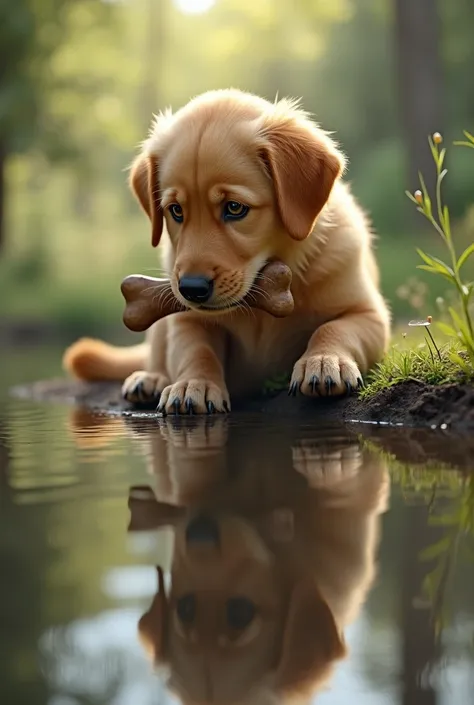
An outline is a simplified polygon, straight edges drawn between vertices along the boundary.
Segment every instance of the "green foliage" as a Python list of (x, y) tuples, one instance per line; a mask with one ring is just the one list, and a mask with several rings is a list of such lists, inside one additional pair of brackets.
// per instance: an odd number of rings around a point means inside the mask
[[(448, 252), (449, 262), (426, 253), (420, 249), (416, 250), (425, 264), (418, 265), (418, 268), (444, 278), (454, 287), (457, 293), (458, 310), (454, 307), (449, 307), (451, 326), (444, 323), (440, 324), (444, 333), (461, 341), (463, 347), (467, 353), (470, 363), (470, 370), (474, 373), (474, 326), (470, 310), (470, 306), (474, 288), (474, 282), (464, 280), (462, 271), (465, 265), (474, 252), (474, 242), (470, 243), (460, 255), (457, 254), (451, 228), (450, 212), (448, 206), (442, 200), (442, 183), (447, 173), (447, 169), (443, 168), (447, 149), (438, 147), (443, 140), (438, 133), (428, 139), (437, 174), (435, 200), (433, 204), (421, 173), (420, 175), (421, 191), (417, 191), (414, 195), (407, 192), (408, 197), (414, 202), (418, 210), (430, 223), (441, 238)], [(469, 132), (465, 131), (466, 141), (457, 143), (474, 148), (474, 138)], [(458, 359), (464, 372), (465, 363), (461, 364), (459, 355)]]
[[(419, 560), (427, 566), (421, 589), (423, 600), (430, 609), (437, 636), (453, 617), (448, 611), (450, 601), (448, 596), (460, 566), (464, 561), (472, 562), (474, 555), (474, 474), (468, 471), (463, 472), (448, 464), (440, 462), (433, 458), (428, 462), (416, 464), (401, 461), (393, 454), (382, 449), (378, 441), (374, 442), (361, 436), (361, 444), (370, 451), (382, 457), (388, 465), (393, 486), (399, 488), (407, 505), (422, 504), (428, 508), (428, 525), (436, 529), (437, 539), (425, 547), (418, 556)], [(419, 438), (413, 441), (419, 449)], [(409, 448), (410, 439), (406, 441)]]
[[(77, 138), (77, 126), (82, 124), (82, 132), (92, 114), (86, 107), (93, 97), (108, 88), (104, 79), (105, 51), (94, 72), (90, 71), (92, 55), (103, 40), (103, 32), (111, 32), (115, 26), (112, 20), (115, 13), (110, 4), (91, 0), (0, 0), (0, 141), (4, 153), (10, 154), (34, 148), (53, 161), (79, 159), (83, 162), (88, 153)], [(87, 137), (91, 148), (90, 133)]]
[(265, 381), (263, 386), (262, 393), (267, 396), (271, 396), (279, 392), (287, 390), (290, 382), (291, 374), (289, 373), (281, 373)]
[(474, 379), (474, 370), (470, 368), (462, 349), (457, 341), (452, 341), (438, 348), (439, 354), (426, 343), (414, 348), (403, 349), (393, 346), (389, 352), (367, 377), (365, 388), (360, 393), (360, 397), (366, 399), (383, 390), (396, 384), (407, 381), (413, 381), (436, 385), (445, 383), (462, 381), (468, 379)]
[[(111, 281), (110, 297), (116, 289), (117, 262), (109, 259), (118, 239), (125, 268), (131, 249), (141, 247), (145, 266), (155, 264), (155, 255), (147, 248), (146, 218), (136, 219), (140, 226), (123, 232), (139, 211), (126, 186), (126, 169), (139, 142), (145, 137), (152, 113), (168, 106), (178, 108), (194, 94), (212, 88), (234, 85), (274, 98), (275, 94), (301, 96), (304, 105), (323, 126), (331, 130), (349, 156), (348, 180), (373, 220), (383, 288), (396, 318), (413, 316), (410, 302), (395, 295), (411, 265), (411, 231), (406, 231), (406, 201), (403, 197), (405, 158), (399, 126), (398, 92), (394, 62), (392, 0), (338, 0), (334, 2), (301, 0), (289, 4), (274, 0), (219, 0), (204, 14), (184, 14), (173, 0), (120, 2), (95, 0), (0, 0), (0, 145), (8, 141), (6, 224), (5, 269), (15, 268), (11, 300), (3, 304), (2, 313), (28, 316), (30, 305), (37, 316), (50, 316), (61, 307), (52, 302), (53, 295), (87, 315), (79, 284), (72, 295), (69, 280), (64, 276), (51, 287), (50, 270), (68, 266), (71, 257), (80, 263), (83, 287), (89, 286), (90, 272), (83, 262), (93, 250), (95, 263)], [(472, 83), (474, 17), (467, 0), (459, 0), (455, 7), (442, 7), (448, 100), (446, 129), (452, 134), (473, 113)], [(454, 150), (448, 187), (453, 221), (462, 217), (472, 196), (469, 186), (474, 180), (474, 161), (462, 156), (471, 150)], [(432, 306), (437, 296), (443, 296), (448, 282), (441, 276), (430, 288), (425, 304)], [(31, 272), (36, 276), (36, 294), (23, 295)], [(97, 255), (99, 239), (108, 257)], [(40, 251), (42, 260), (36, 268), (31, 262)], [(452, 230), (458, 238), (458, 222), (453, 222)], [(435, 246), (432, 255), (441, 256)]]
[[(419, 470), (418, 475), (426, 489), (425, 497), (430, 509), (428, 525), (442, 531), (442, 536), (422, 551), (419, 556), (420, 561), (430, 566), (423, 580), (422, 591), (431, 609), (437, 636), (452, 618), (448, 611), (447, 595), (451, 587), (459, 560), (473, 561), (474, 551), (474, 474), (463, 475), (454, 471), (443, 473), (444, 478), (437, 470)], [(410, 482), (410, 473), (400, 473), (400, 483), (405, 496), (415, 493), (420, 494), (419, 484)], [(450, 474), (449, 482), (445, 477)]]

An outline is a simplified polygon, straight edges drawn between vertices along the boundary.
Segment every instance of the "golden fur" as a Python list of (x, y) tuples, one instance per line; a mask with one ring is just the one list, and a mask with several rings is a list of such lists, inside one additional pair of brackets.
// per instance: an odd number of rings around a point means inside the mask
[[(83, 379), (125, 379), (123, 393), (131, 402), (160, 398), (160, 408), (166, 412), (228, 410), (230, 399), (257, 392), (265, 378), (292, 369), (291, 389), (306, 395), (343, 394), (358, 386), (361, 377), (383, 355), (389, 339), (390, 315), (379, 290), (378, 270), (372, 251), (372, 236), (365, 216), (341, 178), (346, 159), (330, 136), (316, 125), (296, 103), (285, 99), (274, 103), (237, 90), (219, 90), (200, 95), (176, 112), (159, 115), (131, 171), (130, 185), (151, 221), (153, 246), (163, 243), (163, 266), (171, 280), (174, 294), (191, 309), (158, 322), (148, 331), (145, 344), (122, 350), (94, 340), (79, 340), (64, 354), (65, 369)], [(285, 319), (276, 319), (265, 313), (234, 305), (244, 298), (267, 260), (273, 257), (282, 259), (293, 271), (294, 314)], [(214, 279), (213, 310), (206, 310), (183, 300), (177, 288), (178, 277), (197, 273)], [(242, 220), (226, 222), (222, 217), (222, 205), (230, 200), (251, 207)], [(168, 207), (178, 202), (185, 216), (181, 225), (173, 220)]]

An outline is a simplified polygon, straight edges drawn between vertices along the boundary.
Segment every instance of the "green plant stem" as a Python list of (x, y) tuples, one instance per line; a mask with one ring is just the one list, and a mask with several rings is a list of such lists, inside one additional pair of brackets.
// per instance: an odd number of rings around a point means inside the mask
[(442, 164), (439, 158), (438, 145), (435, 146), (437, 175), (436, 188), (436, 197), (439, 225), (430, 213), (429, 219), (446, 243), (450, 254), (455, 284), (460, 296), (463, 314), (466, 323), (472, 340), (474, 333), (469, 310), (468, 298), (464, 291), (464, 286), (460, 277), (457, 264), (458, 260), (452, 240), (450, 229), (444, 221), (441, 188), (442, 181), (441, 174), (441, 170)]

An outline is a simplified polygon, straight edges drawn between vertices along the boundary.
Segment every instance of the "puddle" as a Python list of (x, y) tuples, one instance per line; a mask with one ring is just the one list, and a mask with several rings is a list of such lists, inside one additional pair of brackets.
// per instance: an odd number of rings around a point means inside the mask
[[(166, 420), (96, 416), (82, 409), (12, 400), (3, 404), (0, 426), (0, 613), (0, 677), (6, 703), (22, 703), (126, 705), (176, 702), (170, 688), (186, 702), (272, 702), (273, 693), (307, 692), (317, 703), (466, 705), (474, 687), (474, 476), (471, 472), (472, 440), (442, 432), (350, 425), (295, 424), (295, 420), (254, 417)], [(158, 565), (163, 570), (166, 598), (157, 593)]]
[[(307, 694), (306, 701), (331, 705), (464, 705), (471, 700), (474, 682), (474, 437), (454, 435), (449, 429), (424, 430), (366, 424), (325, 424), (318, 419), (263, 415), (158, 420), (144, 417), (99, 416), (81, 408), (5, 398), (0, 392), (0, 675), (3, 702), (14, 705), (117, 705), (189, 703), (286, 703), (295, 692)], [(58, 362), (49, 360), (39, 369), (3, 365), (3, 375), (8, 384), (49, 377)], [(160, 570), (163, 574), (162, 592), (158, 591)]]

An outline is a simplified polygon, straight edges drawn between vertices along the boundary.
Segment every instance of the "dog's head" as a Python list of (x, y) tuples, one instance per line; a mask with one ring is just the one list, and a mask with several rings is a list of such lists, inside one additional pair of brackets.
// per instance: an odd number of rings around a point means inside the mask
[(285, 260), (291, 247), (303, 240), (313, 231), (316, 221), (344, 167), (344, 158), (328, 135), (312, 122), (294, 101), (282, 100), (273, 104), (255, 96), (235, 90), (211, 91), (193, 100), (174, 115), (168, 112), (156, 119), (149, 138), (131, 169), (131, 187), (152, 222), (152, 245), (159, 245), (165, 221), (170, 243), (169, 266), (174, 294), (188, 307), (209, 312), (223, 311), (240, 302), (254, 283), (259, 271), (270, 257), (278, 257)]
[(139, 621), (139, 631), (142, 643), (154, 661), (170, 668), (169, 686), (185, 704), (272, 702), (276, 696), (305, 692), (328, 675), (334, 662), (345, 655), (345, 646), (331, 611), (308, 574), (295, 575), (262, 538), (253, 525), (238, 516), (207, 514), (191, 516), (177, 523), (170, 594), (166, 594), (160, 570), (159, 589), (150, 608)]

